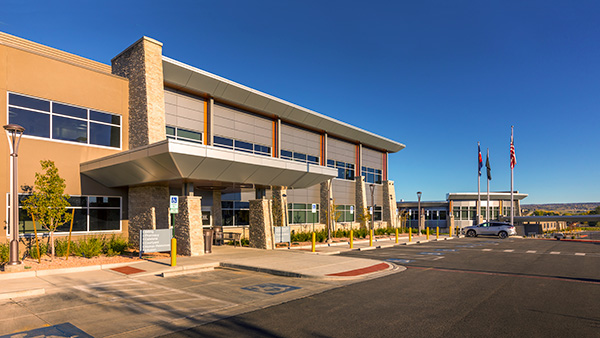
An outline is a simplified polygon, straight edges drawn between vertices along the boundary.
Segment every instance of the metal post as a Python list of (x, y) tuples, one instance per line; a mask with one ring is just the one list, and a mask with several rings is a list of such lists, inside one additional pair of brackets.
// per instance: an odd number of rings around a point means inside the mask
[(19, 216), (18, 187), (18, 149), (21, 137), (25, 129), (22, 126), (14, 124), (4, 125), (9, 145), (10, 150), (12, 173), (12, 182), (10, 190), (11, 200), (11, 208), (10, 229), (11, 239), (9, 247), (9, 260), (8, 265), (20, 265), (22, 261), (18, 261), (19, 251), (19, 232), (18, 228)]
[(422, 228), (421, 221), (422, 211), (420, 205), (422, 192), (420, 191), (417, 192), (418, 200), (418, 212), (417, 210), (418, 218), (418, 231), (417, 235), (420, 235), (421, 233), (421, 226)]
[(374, 198), (374, 191), (375, 187), (374, 184), (372, 184), (370, 185), (371, 197), (371, 206), (372, 210), (371, 215), (371, 230), (374, 230), (374, 215), (375, 211)]

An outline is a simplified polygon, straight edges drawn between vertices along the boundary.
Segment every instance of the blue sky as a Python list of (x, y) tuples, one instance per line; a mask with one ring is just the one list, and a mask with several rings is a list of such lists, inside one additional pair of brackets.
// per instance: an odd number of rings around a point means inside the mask
[[(302, 1), (10, 1), (3, 1), (0, 19), (1, 31), (105, 63), (143, 35), (164, 42), (163, 54), (167, 56), (403, 143), (407, 148), (390, 156), (390, 179), (395, 180), (398, 199), (416, 200), (416, 191), (423, 191), (423, 200), (444, 200), (447, 192), (477, 191), (477, 141), (481, 142), (483, 154), (489, 147), (493, 179), (490, 184), (492, 191), (508, 191), (510, 187), (509, 145), (511, 124), (515, 126), (515, 143), (518, 163), (515, 169), (515, 189), (530, 195), (522, 203), (583, 202), (600, 202), (600, 113), (600, 1), (476, 1)], [(482, 191), (486, 188), (486, 176), (482, 176)]]

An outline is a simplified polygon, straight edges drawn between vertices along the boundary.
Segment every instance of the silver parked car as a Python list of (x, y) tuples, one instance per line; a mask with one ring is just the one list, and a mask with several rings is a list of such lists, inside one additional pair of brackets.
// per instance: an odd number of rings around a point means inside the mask
[(516, 231), (514, 226), (508, 223), (496, 222), (485, 222), (480, 224), (466, 227), (463, 230), (467, 237), (475, 237), (479, 235), (490, 235), (497, 236), (502, 239), (506, 238), (512, 235), (516, 235)]

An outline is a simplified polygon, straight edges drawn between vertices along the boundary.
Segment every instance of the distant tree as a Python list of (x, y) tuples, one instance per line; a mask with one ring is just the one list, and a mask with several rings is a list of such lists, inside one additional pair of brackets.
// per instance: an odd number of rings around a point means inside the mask
[[(600, 213), (600, 206), (597, 206), (596, 208), (588, 212), (589, 215), (599, 215)], [(595, 222), (589, 222), (587, 223), (591, 226), (597, 226), (598, 222), (593, 221)]]
[(55, 249), (53, 236), (58, 226), (71, 221), (72, 214), (67, 212), (66, 207), (70, 206), (68, 200), (70, 196), (63, 194), (66, 186), (65, 180), (59, 176), (58, 171), (53, 161), (49, 160), (41, 160), (40, 164), (45, 173), (35, 173), (35, 182), (33, 190), (30, 196), (23, 201), (23, 207), (30, 215), (35, 217), (35, 221), (40, 223), (50, 233), (51, 253), (53, 259), (55, 255)]

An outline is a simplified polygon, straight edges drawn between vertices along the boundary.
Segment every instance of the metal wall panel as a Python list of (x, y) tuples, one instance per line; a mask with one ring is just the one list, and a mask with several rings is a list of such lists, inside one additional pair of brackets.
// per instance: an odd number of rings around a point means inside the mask
[(215, 136), (221, 136), (272, 147), (272, 120), (238, 109), (221, 104), (215, 102), (214, 107), (214, 123), (213, 130)]
[(165, 88), (164, 94), (165, 102), (166, 124), (170, 126), (174, 126), (179, 128), (197, 131), (203, 133), (204, 129), (204, 110), (205, 100), (202, 98), (193, 96), (186, 93), (180, 92), (170, 88)]
[(288, 203), (315, 203), (320, 204), (320, 185), (316, 185), (305, 189), (287, 189), (287, 197)]
[(333, 160), (342, 161), (348, 163), (355, 164), (355, 157), (356, 145), (351, 143), (346, 142), (336, 139), (332, 137), (328, 137), (327, 144), (327, 160)]
[(281, 149), (284, 150), (292, 151), (314, 156), (320, 157), (320, 134), (282, 123), (281, 128)]
[(362, 166), (373, 168), (382, 170), (382, 160), (382, 153), (378, 151), (370, 149), (366, 147), (363, 147), (362, 152)]
[(332, 192), (334, 200), (336, 205), (355, 205), (355, 193), (356, 185), (355, 181), (340, 180), (334, 179), (332, 185)]

